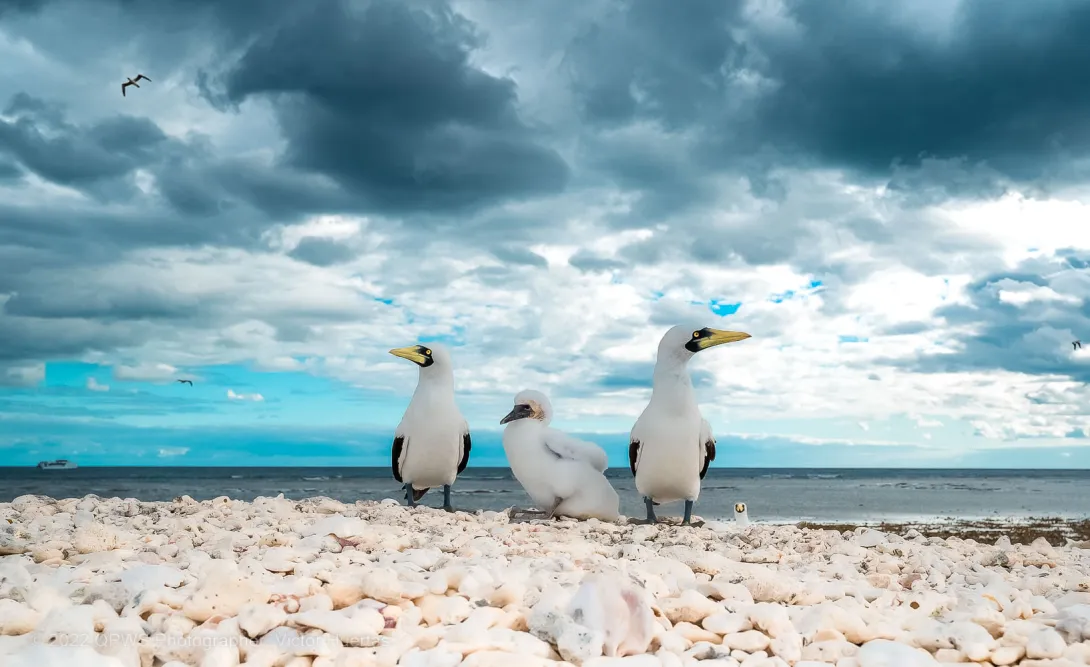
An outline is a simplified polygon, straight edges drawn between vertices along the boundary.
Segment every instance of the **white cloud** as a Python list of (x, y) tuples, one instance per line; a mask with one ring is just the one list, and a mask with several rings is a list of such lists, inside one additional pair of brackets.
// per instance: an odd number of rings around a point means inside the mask
[(1037, 285), (1005, 278), (990, 285), (996, 293), (1001, 302), (1019, 306), (1025, 306), (1033, 302), (1059, 302), (1063, 306), (1076, 306), (1080, 304), (1082, 299), (1076, 296), (1068, 294), (1062, 294), (1050, 287)]
[(915, 422), (918, 428), (934, 428), (943, 426), (943, 422), (938, 420), (925, 418), (919, 415), (909, 415)]
[(107, 385), (99, 384), (97, 380), (93, 376), (87, 378), (86, 383), (86, 388), (89, 390), (99, 392), (108, 392), (111, 388)]
[(188, 453), (189, 449), (188, 447), (164, 447), (158, 449), (158, 457), (163, 458), (167, 458), (183, 456)]
[(259, 393), (247, 394), (239, 394), (228, 388), (227, 393), (228, 400), (260, 402), (265, 400), (263, 396)]
[(6, 366), (0, 363), (0, 386), (34, 386), (44, 380), (45, 376), (45, 364), (41, 363), (23, 364)]
[(178, 369), (170, 364), (151, 362), (145, 362), (134, 365), (114, 365), (113, 374), (114, 379), (122, 381), (136, 381), (159, 382), (170, 380), (176, 377)]

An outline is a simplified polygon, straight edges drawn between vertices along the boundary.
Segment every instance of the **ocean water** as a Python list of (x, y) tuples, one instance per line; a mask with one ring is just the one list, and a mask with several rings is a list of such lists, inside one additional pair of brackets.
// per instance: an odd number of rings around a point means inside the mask
[[(1090, 470), (1062, 470), (784, 469), (710, 469), (694, 513), (705, 518), (730, 517), (735, 502), (747, 502), (751, 519), (772, 521), (891, 521), (948, 518), (1090, 517)], [(223, 495), (245, 500), (282, 493), (293, 500), (323, 495), (346, 502), (404, 497), (388, 468), (329, 467), (311, 468), (86, 467), (73, 470), (41, 470), (23, 467), (0, 467), (0, 502), (8, 502), (23, 494), (38, 494), (57, 498), (80, 497), (88, 494), (153, 501), (169, 500), (185, 494), (201, 501)], [(453, 487), (452, 500), (457, 509), (474, 510), (530, 506), (530, 500), (507, 468), (468, 468)], [(612, 468), (606, 473), (622, 498), (622, 514), (642, 517), (643, 507), (628, 469)], [(443, 504), (440, 488), (426, 494), (420, 503), (435, 506)], [(659, 516), (680, 515), (682, 503), (659, 506)]]

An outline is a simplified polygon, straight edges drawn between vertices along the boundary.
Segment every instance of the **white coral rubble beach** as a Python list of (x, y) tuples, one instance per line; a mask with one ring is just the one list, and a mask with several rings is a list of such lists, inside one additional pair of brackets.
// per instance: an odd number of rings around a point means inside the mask
[(1065, 666), (1090, 664), (1090, 551), (1038, 542), (1028, 545), (889, 535), (863, 529), (853, 533), (713, 522), (702, 528), (618, 525), (595, 520), (510, 523), (505, 513), (450, 514), (424, 507), (409, 509), (391, 501), (345, 504), (325, 498), (294, 501), (282, 499), (146, 502), (92, 497), (64, 501), (25, 495), (0, 507), (0, 557), (0, 665), (7, 667), (394, 667), (561, 667), (923, 667), (947, 664)]

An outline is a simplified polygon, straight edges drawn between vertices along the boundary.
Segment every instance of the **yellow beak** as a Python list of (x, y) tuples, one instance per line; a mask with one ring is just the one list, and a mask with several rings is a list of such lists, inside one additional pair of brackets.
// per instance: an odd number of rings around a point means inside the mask
[(395, 356), (409, 360), (417, 364), (421, 365), (427, 362), (427, 358), (421, 352), (418, 345), (413, 345), (399, 348), (392, 349), (388, 352)]
[(697, 344), (701, 350), (722, 344), (736, 342), (750, 338), (751, 334), (735, 331), (729, 331), (713, 329), (706, 329), (711, 335), (701, 338)]

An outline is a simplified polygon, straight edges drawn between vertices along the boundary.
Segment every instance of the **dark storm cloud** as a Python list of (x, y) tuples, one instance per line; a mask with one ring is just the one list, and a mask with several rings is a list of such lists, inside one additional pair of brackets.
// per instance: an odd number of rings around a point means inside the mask
[(41, 9), (50, 0), (6, 0), (0, 4), (0, 16), (7, 14), (28, 13), (32, 13)]
[(5, 180), (14, 180), (20, 178), (24, 172), (17, 164), (4, 157), (0, 157), (0, 181)]
[[(152, 168), (161, 196), (181, 215), (201, 218), (233, 213), (243, 203), (283, 222), (308, 213), (393, 210), (431, 214), (482, 208), (501, 201), (563, 191), (569, 168), (539, 132), (519, 117), (515, 82), (486, 74), (469, 63), (469, 53), (482, 42), (473, 25), (438, 1), (327, 2), (320, 5), (267, 0), (223, 4), (201, 0), (151, 3), (144, 0), (98, 0), (85, 5), (57, 0), (48, 4), (41, 23), (20, 22), (9, 27), (62, 58), (86, 58), (87, 40), (68, 48), (58, 32), (91, 6), (116, 15), (118, 25), (93, 23), (99, 32), (138, 32), (145, 57), (169, 50), (178, 63), (195, 54), (194, 38), (218, 51), (214, 59), (219, 73), (175, 71), (178, 66), (160, 62), (161, 79), (171, 72), (196, 80), (208, 98), (234, 106), (251, 97), (266, 97), (272, 102), (288, 147), (277, 163), (268, 167), (210, 155), (175, 155)], [(122, 116), (93, 128), (76, 128), (63, 122), (63, 110), (23, 95), (10, 106), (31, 119), (4, 126), (7, 148), (43, 177), (64, 184), (124, 177), (153, 157), (140, 150), (159, 129), (145, 119), (144, 136)], [(95, 194), (101, 199), (115, 199), (132, 191), (117, 193), (98, 185)], [(51, 124), (66, 132), (43, 132)]]
[(235, 158), (218, 159), (212, 156), (177, 158), (163, 164), (156, 170), (157, 188), (166, 201), (180, 214), (202, 219), (228, 213), (236, 218), (240, 209), (255, 209), (261, 218), (279, 222), (291, 222), (308, 214), (357, 209), (359, 204), (345, 190), (316, 175)]
[(683, 12), (672, 4), (628, 0), (617, 3), (617, 8), (583, 33), (570, 45), (568, 61), (575, 91), (580, 95), (586, 119), (602, 125), (617, 125), (642, 117), (654, 116), (671, 128), (685, 127), (721, 110), (722, 101), (715, 98), (723, 89), (724, 66), (731, 63), (739, 49), (729, 30), (737, 23), (742, 3), (700, 0), (685, 3)]
[(128, 332), (120, 329), (111, 329), (96, 323), (77, 320), (66, 321), (64, 326), (58, 326), (54, 323), (37, 319), (12, 317), (0, 312), (0, 338), (4, 343), (0, 348), (0, 363), (36, 359), (76, 358), (90, 351), (113, 349), (126, 341)]
[(3, 113), (14, 118), (11, 122), (0, 120), (0, 151), (45, 179), (59, 184), (85, 189), (106, 180), (121, 178), (160, 159), (168, 141), (166, 135), (149, 119), (120, 115), (83, 127), (65, 122), (62, 109), (23, 93), (17, 93)]
[(0, 315), (19, 318), (34, 318), (45, 321), (50, 320), (83, 319), (105, 324), (130, 321), (182, 320), (196, 318), (203, 319), (223, 314), (234, 305), (226, 299), (213, 295), (197, 298), (175, 290), (168, 284), (155, 286), (145, 285), (137, 281), (106, 291), (92, 281), (60, 277), (43, 273), (31, 274), (26, 281), (16, 284), (15, 294), (0, 306)]
[[(5, 271), (0, 271), (0, 291), (11, 287), (27, 269), (111, 261), (127, 250), (140, 247), (217, 244), (250, 247), (262, 244), (261, 233), (271, 225), (291, 221), (307, 212), (347, 206), (350, 198), (326, 179), (289, 170), (281, 170), (235, 158), (220, 159), (199, 135), (188, 137), (186, 143), (167, 136), (153, 121), (119, 114), (84, 126), (68, 121), (65, 107), (24, 93), (14, 94), (3, 113), (12, 120), (0, 120), (0, 177), (30, 171), (48, 181), (80, 190), (99, 202), (124, 203), (125, 207), (102, 208), (91, 202), (70, 204), (41, 199), (24, 205), (0, 202), (0, 257), (6, 256)], [(134, 171), (144, 168), (155, 177), (155, 192), (145, 195), (135, 186)], [(268, 208), (255, 210), (250, 200)]]
[(357, 251), (341, 242), (332, 239), (315, 237), (305, 237), (300, 242), (288, 255), (294, 258), (318, 266), (330, 266), (348, 261), (357, 256)]
[(324, 174), (363, 197), (368, 208), (413, 211), (476, 208), (507, 199), (562, 191), (568, 179), (568, 167), (555, 151), (543, 144), (517, 114), (515, 82), (491, 76), (469, 65), (469, 51), (480, 42), (471, 24), (438, 3), (415, 3), (416, 7), (389, 0), (376, 0), (353, 6), (346, 2), (292, 5), (291, 18), (273, 30), (263, 30), (237, 62), (213, 82), (206, 83), (207, 95), (236, 104), (256, 96), (271, 98), (288, 144), (285, 162), (297, 168)]
[(936, 37), (897, 19), (886, 7), (875, 4), (853, 3), (849, 12), (830, 12), (826, 3), (809, 0), (796, 4), (795, 16), (805, 28), (804, 39), (764, 39), (771, 61), (770, 73), (783, 84), (761, 107), (759, 115), (764, 132), (835, 161), (872, 170), (885, 170), (893, 160), (915, 163), (922, 154), (985, 161), (1020, 179), (1040, 176), (1043, 161), (1071, 154), (1085, 155), (1090, 147), (1090, 73), (1084, 65), (1090, 58), (1090, 5), (1074, 0), (1039, 3), (1002, 3), (962, 0), (949, 37)]
[[(670, 4), (627, 1), (570, 45), (568, 62), (586, 120), (603, 126), (649, 117), (671, 128), (700, 128), (707, 136), (698, 158), (709, 164), (738, 165), (769, 147), (796, 160), (814, 160), (888, 176), (894, 162), (918, 166), (924, 156), (986, 162), (1012, 178), (1031, 179), (1054, 173), (1055, 163), (1090, 152), (1090, 42), (1090, 5), (1076, 0), (1035, 3), (1002, 3), (962, 0), (948, 30), (925, 25), (940, 18), (909, 17), (883, 3), (851, 3), (834, 6), (820, 0), (798, 0), (785, 5), (797, 28), (764, 28), (738, 13), (742, 3), (687, 3), (684, 13)], [(989, 191), (997, 186), (985, 178), (972, 178), (954, 190)], [(625, 178), (637, 178), (646, 166), (618, 164), (615, 171)]]
[[(237, 169), (214, 161), (198, 137), (187, 143), (168, 137), (151, 119), (117, 115), (83, 125), (68, 121), (66, 107), (22, 92), (14, 94), (3, 111), (8, 120), (0, 120), (0, 158), (19, 170), (33, 172), (45, 180), (80, 190), (94, 201), (56, 201), (52, 198), (0, 203), (0, 291), (17, 293), (5, 306), (7, 313), (46, 317), (135, 318), (164, 316), (155, 302), (158, 297), (132, 300), (132, 294), (92, 294), (86, 299), (62, 299), (81, 291), (63, 284), (48, 292), (40, 276), (29, 277), (34, 270), (63, 271), (72, 267), (111, 263), (132, 249), (154, 246), (253, 245), (260, 243), (260, 233), (274, 222), (226, 191), (223, 186), (247, 178)], [(136, 187), (135, 171), (142, 168), (157, 176), (158, 193), (174, 210), (158, 205), (156, 194), (145, 194)], [(297, 189), (309, 186), (305, 181), (296, 184)], [(107, 208), (97, 205), (106, 202), (116, 205)]]
[(510, 264), (543, 267), (547, 267), (547, 260), (539, 254), (535, 253), (524, 247), (513, 245), (504, 245), (492, 249), (492, 254), (498, 259), (506, 263)]
[(614, 259), (598, 256), (584, 250), (579, 250), (569, 258), (568, 262), (573, 267), (585, 272), (609, 271), (624, 268), (626, 263)]

